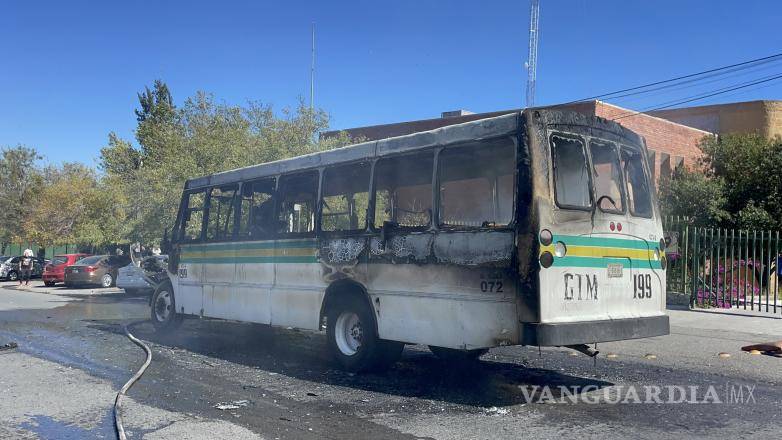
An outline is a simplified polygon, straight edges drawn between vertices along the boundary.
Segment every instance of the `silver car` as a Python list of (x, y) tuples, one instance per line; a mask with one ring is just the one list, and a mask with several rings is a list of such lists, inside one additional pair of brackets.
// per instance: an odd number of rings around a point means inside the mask
[(152, 292), (155, 288), (145, 279), (144, 274), (155, 270), (156, 267), (165, 267), (168, 260), (168, 255), (159, 255), (146, 257), (140, 261), (139, 267), (133, 262), (123, 267), (119, 268), (116, 284), (118, 288), (124, 289), (127, 294), (135, 294), (143, 291)]

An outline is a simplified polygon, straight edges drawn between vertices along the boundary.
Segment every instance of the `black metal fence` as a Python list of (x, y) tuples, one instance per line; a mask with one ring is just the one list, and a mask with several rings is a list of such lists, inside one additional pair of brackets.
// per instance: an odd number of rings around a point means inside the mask
[(669, 266), (667, 276), (669, 292), (677, 292), (689, 296), (691, 305), (702, 307), (739, 308), (782, 314), (782, 245), (779, 231), (765, 231), (730, 229), (692, 226), (682, 217), (669, 217), (664, 220), (665, 234), (670, 243), (666, 250)]

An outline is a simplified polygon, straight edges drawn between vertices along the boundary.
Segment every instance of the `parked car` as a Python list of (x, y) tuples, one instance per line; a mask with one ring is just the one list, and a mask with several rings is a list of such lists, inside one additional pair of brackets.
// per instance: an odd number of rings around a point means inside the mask
[(156, 275), (165, 270), (168, 260), (168, 255), (159, 255), (155, 256), (149, 256), (141, 259), (139, 267), (133, 262), (119, 269), (116, 284), (118, 288), (123, 288), (127, 294), (134, 294), (145, 291), (153, 292), (155, 287), (148, 282), (144, 277), (155, 279)]
[(103, 287), (111, 287), (115, 285), (119, 268), (128, 264), (130, 258), (124, 255), (119, 256), (111, 255), (97, 255), (87, 257), (77, 261), (72, 265), (67, 266), (64, 271), (64, 279), (65, 285), (69, 287), (93, 285), (97, 285)]
[(44, 267), (42, 276), (45, 286), (53, 286), (57, 283), (64, 283), (65, 279), (64, 278), (65, 269), (67, 266), (75, 264), (80, 259), (90, 256), (90, 254), (80, 253), (73, 254), (63, 254), (54, 256), (51, 262)]
[[(19, 276), (19, 264), (21, 257), (19, 256), (14, 256), (10, 257), (5, 257), (5, 259), (0, 261), (0, 279), (4, 279), (14, 281), (18, 280)], [(33, 258), (33, 267), (31, 275), (31, 278), (36, 278), (41, 276), (43, 271), (43, 267), (50, 261), (42, 258)]]

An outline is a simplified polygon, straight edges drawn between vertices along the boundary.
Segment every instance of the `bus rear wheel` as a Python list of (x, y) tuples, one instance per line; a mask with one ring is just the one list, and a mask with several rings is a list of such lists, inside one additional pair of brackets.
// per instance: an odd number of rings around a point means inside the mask
[(156, 288), (151, 301), (151, 319), (156, 331), (161, 332), (175, 330), (181, 323), (183, 319), (183, 315), (176, 312), (174, 293), (172, 286), (170, 282), (163, 282)]
[(352, 295), (340, 300), (327, 311), (327, 336), (329, 349), (333, 357), (340, 365), (344, 369), (351, 372), (362, 372), (387, 368), (397, 361), (401, 356), (405, 344), (397, 342), (378, 339), (373, 313), (371, 309), (361, 298)]
[(460, 350), (434, 346), (429, 346), (430, 351), (438, 358), (444, 361), (453, 362), (477, 362), (479, 358), (488, 352), (488, 349)]

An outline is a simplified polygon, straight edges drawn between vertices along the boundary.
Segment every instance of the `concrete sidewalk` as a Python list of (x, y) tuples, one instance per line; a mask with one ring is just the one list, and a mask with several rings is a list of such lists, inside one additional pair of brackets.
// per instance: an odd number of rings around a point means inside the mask
[(772, 339), (782, 339), (782, 314), (777, 314), (739, 309), (720, 309), (716, 308), (706, 309), (689, 309), (684, 306), (668, 306), (667, 314), (669, 315), (671, 326), (704, 330), (734, 331), (751, 334), (767, 336)]

